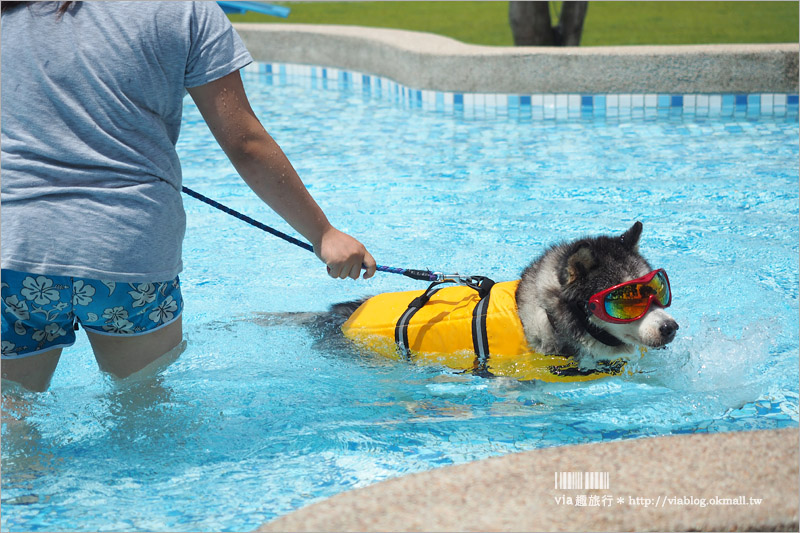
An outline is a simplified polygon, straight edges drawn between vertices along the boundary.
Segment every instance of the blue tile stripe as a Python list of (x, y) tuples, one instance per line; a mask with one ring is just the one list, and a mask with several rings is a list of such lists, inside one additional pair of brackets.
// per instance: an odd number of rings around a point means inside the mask
[(462, 113), (466, 116), (529, 116), (535, 119), (585, 117), (665, 116), (685, 115), (701, 117), (734, 116), (756, 117), (761, 116), (794, 117), (798, 115), (798, 95), (781, 93), (733, 94), (525, 94), (519, 95), (445, 92), (413, 89), (383, 77), (328, 67), (275, 63), (254, 63), (244, 68), (245, 75), (254, 74), (265, 77), (268, 84), (305, 83), (310, 87), (337, 88), (354, 87), (366, 96), (389, 98), (404, 106), (446, 113)]

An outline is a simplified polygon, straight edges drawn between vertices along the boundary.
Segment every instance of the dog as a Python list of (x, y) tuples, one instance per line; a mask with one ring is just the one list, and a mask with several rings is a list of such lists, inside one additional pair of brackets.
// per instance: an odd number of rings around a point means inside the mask
[[(428, 290), (381, 294), (370, 298), (332, 305), (328, 313), (292, 313), (290, 321), (310, 326), (320, 334), (318, 341), (337, 334), (365, 350), (393, 358), (435, 363), (484, 376), (504, 375), (524, 379), (539, 379), (547, 381), (575, 381), (619, 374), (629, 358), (644, 349), (663, 347), (674, 340), (679, 325), (664, 309), (672, 303), (669, 282), (664, 270), (654, 270), (638, 251), (643, 224), (637, 222), (621, 235), (591, 237), (552, 246), (525, 268), (518, 281), (497, 283), (482, 277), (472, 285), (441, 288), (434, 283)], [(277, 319), (274, 315), (269, 322), (275, 324)]]

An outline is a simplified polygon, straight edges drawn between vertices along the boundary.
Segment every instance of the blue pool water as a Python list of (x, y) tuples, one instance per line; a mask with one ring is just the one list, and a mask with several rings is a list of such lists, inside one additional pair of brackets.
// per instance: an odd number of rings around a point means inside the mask
[[(7, 531), (179, 531), (246, 530), (319, 499), (406, 473), (541, 447), (671, 434), (780, 428), (798, 426), (798, 125), (796, 107), (789, 117), (704, 117), (693, 115), (606, 117), (593, 114), (546, 121), (522, 116), (481, 117), (424, 110), (376, 97), (341, 83), (309, 90), (304, 81), (247, 74), (246, 85), (257, 113), (294, 163), (313, 195), (338, 227), (361, 238), (381, 264), (486, 275), (498, 280), (512, 279), (549, 244), (589, 234), (620, 233), (638, 219), (645, 224), (640, 249), (653, 265), (667, 269), (675, 292), (671, 312), (682, 326), (677, 339), (667, 350), (650, 352), (632, 375), (574, 385), (549, 385), (480, 378), (374, 358), (345, 349), (330, 350), (303, 327), (259, 324), (261, 313), (325, 310), (330, 304), (384, 291), (422, 289), (423, 284), (384, 273), (368, 281), (333, 281), (312, 255), (186, 197), (189, 220), (184, 252), (185, 329), (189, 349), (154, 383), (116, 385), (99, 374), (85, 338), (65, 354), (48, 393), (29, 397), (25, 408), (3, 401), (10, 412), (2, 427), (2, 530)], [(242, 185), (188, 99), (180, 147), (186, 185), (280, 229), (288, 228)]]

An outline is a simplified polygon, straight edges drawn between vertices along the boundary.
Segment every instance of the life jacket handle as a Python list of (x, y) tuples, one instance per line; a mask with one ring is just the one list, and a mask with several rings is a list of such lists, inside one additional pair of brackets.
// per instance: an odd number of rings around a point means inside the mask
[(409, 303), (408, 308), (420, 309), (429, 301), (440, 285), (448, 283), (453, 283), (471, 288), (477, 291), (480, 299), (485, 298), (490, 292), (495, 283), (492, 279), (484, 276), (465, 276), (451, 275), (443, 278), (430, 284), (428, 288), (419, 296), (415, 298)]

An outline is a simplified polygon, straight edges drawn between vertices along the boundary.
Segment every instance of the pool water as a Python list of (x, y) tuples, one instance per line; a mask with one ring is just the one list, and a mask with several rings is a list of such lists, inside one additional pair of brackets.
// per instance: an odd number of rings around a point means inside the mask
[[(645, 223), (640, 249), (653, 265), (668, 270), (675, 296), (671, 313), (682, 326), (675, 342), (635, 363), (631, 375), (579, 384), (547, 384), (483, 378), (376, 358), (319, 338), (314, 332), (279, 319), (266, 326), (263, 313), (321, 312), (334, 303), (386, 291), (424, 289), (424, 283), (381, 272), (369, 281), (332, 281), (314, 256), (185, 196), (188, 219), (183, 272), (187, 350), (156, 382), (116, 384), (98, 372), (85, 338), (65, 354), (48, 393), (28, 397), (26, 406), (3, 401), (10, 414), (2, 425), (2, 530), (7, 531), (242, 531), (336, 493), (408, 473), (534, 448), (659, 435), (797, 427), (798, 423), (798, 126), (796, 110), (787, 117), (574, 117), (558, 121), (515, 117), (478, 118), (410, 108), (341, 84), (309, 90), (303, 81), (248, 73), (245, 82), (257, 114), (290, 157), (312, 193), (335, 225), (363, 240), (380, 264), (485, 275), (499, 281), (512, 279), (550, 244), (587, 235), (622, 232), (638, 219)], [(192, 102), (187, 98), (180, 149), (186, 185), (279, 229), (292, 231), (245, 187), (215, 144)]]

